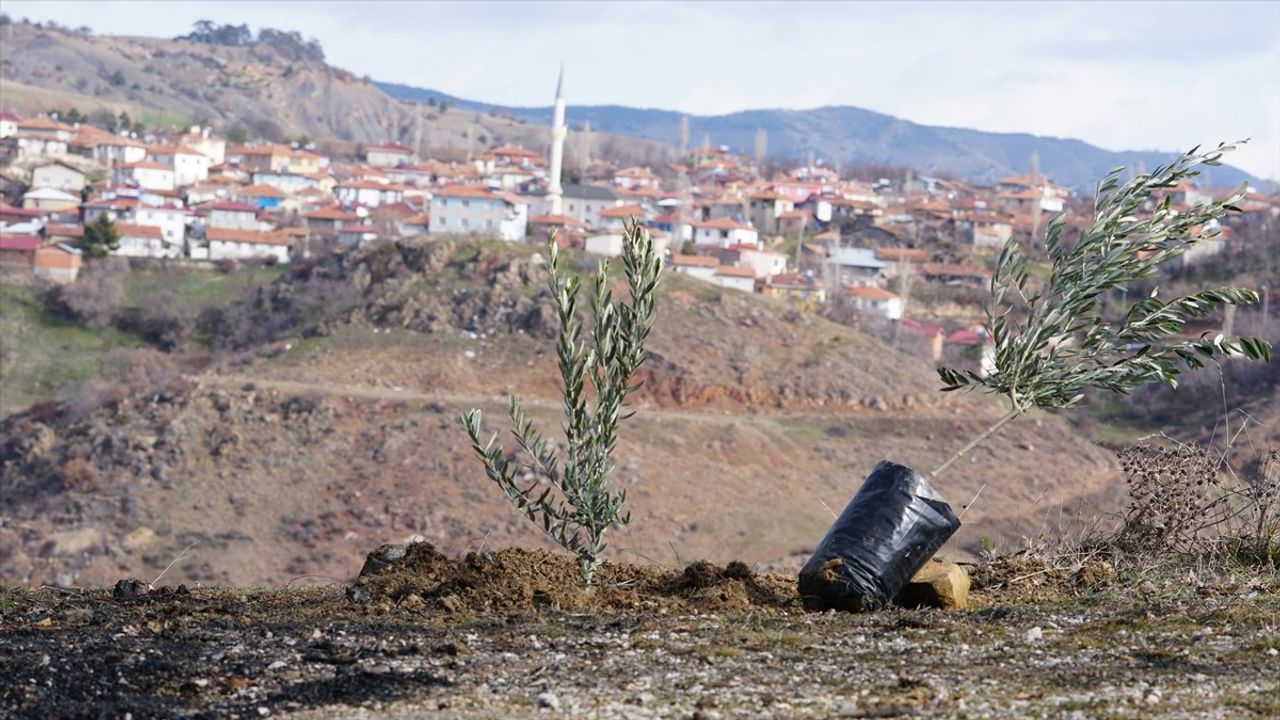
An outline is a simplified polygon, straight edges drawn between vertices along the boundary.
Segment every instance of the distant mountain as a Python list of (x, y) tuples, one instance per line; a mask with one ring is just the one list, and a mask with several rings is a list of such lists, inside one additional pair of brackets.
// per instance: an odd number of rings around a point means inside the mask
[[(696, 144), (708, 135), (713, 143), (750, 153), (758, 130), (766, 130), (770, 155), (800, 158), (810, 153), (835, 165), (854, 163), (905, 166), (922, 173), (948, 173), (983, 184), (1029, 170), (1031, 151), (1039, 153), (1041, 171), (1064, 185), (1088, 192), (1107, 171), (1117, 166), (1154, 168), (1176, 156), (1172, 153), (1152, 151), (1109, 151), (1078, 140), (1037, 136), (1024, 133), (993, 133), (967, 129), (922, 125), (881, 113), (848, 106), (833, 106), (806, 110), (749, 110), (714, 116), (689, 116), (689, 143)], [(681, 114), (673, 111), (612, 106), (569, 106), (566, 114), (573, 127), (589, 120), (593, 130), (632, 136), (674, 145), (678, 143)], [(419, 102), (447, 102), (450, 106), (484, 112), (494, 111), (539, 124), (551, 123), (551, 107), (508, 107), (467, 100), (433, 90), (392, 83), (374, 83), (392, 97)], [(1212, 170), (1211, 181), (1217, 186), (1261, 181), (1236, 167), (1224, 166)]]

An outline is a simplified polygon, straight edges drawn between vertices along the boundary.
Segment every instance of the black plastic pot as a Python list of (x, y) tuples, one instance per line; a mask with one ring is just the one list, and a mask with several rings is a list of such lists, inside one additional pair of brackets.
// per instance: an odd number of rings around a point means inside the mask
[(951, 508), (918, 473), (904, 466), (883, 460), (876, 466), (827, 533), (800, 573), (798, 589), (806, 608), (866, 611), (879, 609), (888, 604), (958, 528), (961, 523)]

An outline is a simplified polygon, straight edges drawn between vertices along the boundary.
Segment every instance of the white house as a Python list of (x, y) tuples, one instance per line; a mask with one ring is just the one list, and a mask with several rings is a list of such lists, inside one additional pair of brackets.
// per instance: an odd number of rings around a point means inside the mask
[(189, 132), (177, 138), (179, 144), (189, 147), (210, 158), (212, 164), (220, 164), (225, 161), (227, 144), (225, 140), (213, 134), (211, 127), (192, 126)]
[[(561, 214), (576, 218), (592, 228), (602, 227), (601, 212), (626, 204), (614, 189), (607, 187), (569, 184), (564, 186), (562, 191)], [(539, 214), (550, 212), (549, 204)], [(549, 202), (544, 198), (543, 203)]]
[(62, 161), (53, 161), (35, 167), (32, 172), (31, 187), (36, 188), (48, 187), (74, 194), (79, 194), (85, 186), (85, 173), (79, 169)]
[(719, 262), (715, 257), (684, 255), (677, 254), (673, 256), (670, 262), (670, 266), (674, 272), (685, 274), (698, 279), (710, 281), (714, 278), (719, 267)]
[(528, 217), (528, 207), (521, 199), (507, 193), (497, 192), (479, 186), (453, 186), (437, 190), (431, 200), (429, 234), (447, 233), (495, 235), (504, 240), (512, 241), (523, 240), (526, 234)]
[(227, 259), (238, 260), (257, 258), (272, 258), (281, 263), (289, 262), (290, 239), (288, 235), (284, 233), (218, 228), (206, 228), (205, 236), (208, 247), (208, 259), (213, 260)]
[(115, 181), (122, 184), (131, 184), (143, 189), (150, 190), (171, 191), (176, 188), (176, 180), (174, 170), (170, 167), (153, 161), (144, 160), (117, 166), (113, 173)]
[(755, 292), (756, 278), (753, 268), (722, 266), (717, 267), (710, 280), (713, 284), (750, 293)]
[(80, 197), (63, 191), (51, 188), (39, 188), (23, 194), (23, 209), (51, 211), (56, 212), (69, 211), (79, 207), (80, 203)]
[(0, 112), (0, 139), (7, 138), (16, 135), (18, 130), (18, 124), (21, 120), (15, 115), (8, 112)]
[(861, 311), (879, 315), (892, 320), (898, 320), (902, 318), (904, 307), (903, 300), (897, 295), (881, 288), (870, 286), (859, 286), (843, 289), (841, 294), (849, 306)]
[(176, 185), (180, 187), (191, 185), (204, 180), (208, 177), (209, 168), (212, 164), (212, 158), (184, 145), (155, 146), (149, 149), (149, 154), (156, 162), (173, 167)]
[(163, 258), (171, 258), (178, 257), (181, 253), (181, 245), (171, 245), (165, 242), (160, 227), (117, 223), (116, 228), (119, 238), (119, 247), (115, 254), (128, 257)]
[(733, 245), (744, 245), (759, 246), (757, 229), (728, 218), (719, 218), (714, 220), (693, 223), (695, 244), (699, 245), (726, 248)]
[(600, 223), (599, 228), (618, 232), (623, 230), (627, 221), (633, 217), (643, 223), (647, 221), (650, 215), (643, 206), (636, 204), (628, 204), (605, 209), (599, 212)]
[(208, 227), (213, 228), (255, 231), (260, 229), (257, 217), (259, 207), (247, 203), (235, 201), (221, 201), (207, 207), (209, 214), (207, 222)]
[(109, 138), (104, 137), (96, 140), (93, 146), (93, 157), (97, 162), (107, 165), (121, 165), (134, 163), (144, 160), (147, 154), (147, 149), (145, 144), (135, 139), (118, 136), (113, 136)]
[(346, 204), (360, 204), (370, 207), (377, 207), (384, 204), (392, 204), (402, 202), (404, 195), (404, 187), (400, 185), (366, 180), (356, 180), (338, 184), (335, 189), (335, 195), (340, 202)]
[[(622, 255), (623, 235), (620, 231), (589, 236), (585, 239), (584, 248), (586, 252), (596, 255), (608, 257), (618, 257)], [(651, 231), (655, 253), (659, 256), (664, 256), (669, 246), (668, 236)]]
[(158, 227), (161, 231), (162, 238), (168, 246), (184, 247), (186, 238), (186, 223), (188, 216), (188, 211), (184, 209), (170, 206), (162, 207), (155, 207), (140, 205), (135, 208), (134, 221), (135, 225)]

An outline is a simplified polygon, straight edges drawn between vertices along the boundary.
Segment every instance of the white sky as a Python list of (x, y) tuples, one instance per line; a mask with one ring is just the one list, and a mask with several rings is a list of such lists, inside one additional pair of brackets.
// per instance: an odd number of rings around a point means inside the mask
[(571, 104), (622, 104), (711, 115), (753, 108), (801, 108), (851, 104), (921, 123), (1076, 138), (1110, 149), (1181, 151), (1193, 145), (1250, 137), (1254, 139), (1228, 161), (1264, 178), (1280, 179), (1280, 2), (949, 2), (797, 2), (605, 3), (465, 2), (71, 2), (6, 0), (2, 9), (12, 17), (88, 26), (98, 33), (172, 36), (187, 32), (196, 19), (292, 30), (320, 40), (331, 63), (377, 79), (432, 88), (470, 99), (509, 105), (549, 105), (559, 62), (566, 65), (566, 96)]

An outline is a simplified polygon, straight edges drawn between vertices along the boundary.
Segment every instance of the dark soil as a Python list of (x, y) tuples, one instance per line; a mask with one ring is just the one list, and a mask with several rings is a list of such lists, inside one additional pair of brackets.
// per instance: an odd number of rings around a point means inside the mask
[(678, 572), (654, 566), (607, 563), (597, 571), (594, 587), (583, 588), (578, 563), (571, 557), (546, 551), (511, 548), (491, 553), (469, 553), (460, 561), (448, 558), (429, 543), (409, 544), (402, 560), (363, 576), (356, 585), (368, 592), (371, 601), (385, 607), (401, 605), (463, 616), (536, 613), (542, 611), (668, 614), (694, 612), (748, 612), (781, 614), (801, 611), (793, 578), (768, 574), (756, 575), (741, 561), (722, 567), (700, 560)]

